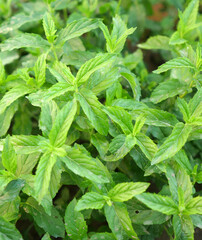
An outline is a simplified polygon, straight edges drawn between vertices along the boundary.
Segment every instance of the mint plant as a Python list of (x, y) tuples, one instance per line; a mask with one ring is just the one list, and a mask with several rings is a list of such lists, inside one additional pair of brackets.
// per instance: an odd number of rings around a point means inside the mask
[[(173, 5), (178, 8), (178, 21), (175, 29), (173, 17), (168, 15), (161, 23), (151, 19), (157, 1), (135, 1), (135, 7), (132, 1), (98, 1), (94, 0), (72, 1), (39, 1), (26, 2), (16, 1), (0, 2), (0, 89), (0, 239), (44, 239), (97, 240), (162, 239), (164, 233), (169, 239), (182, 240), (197, 239), (197, 233), (202, 227), (202, 199), (199, 187), (202, 181), (201, 160), (202, 93), (201, 86), (202, 59), (201, 54), (201, 26), (198, 0), (173, 2), (165, 0), (165, 6), (168, 11), (173, 10)], [(155, 64), (155, 68), (149, 71), (153, 63), (144, 58), (147, 54), (156, 55), (162, 64)], [(148, 29), (152, 32), (150, 38), (144, 36)], [(167, 32), (167, 22), (171, 24)]]

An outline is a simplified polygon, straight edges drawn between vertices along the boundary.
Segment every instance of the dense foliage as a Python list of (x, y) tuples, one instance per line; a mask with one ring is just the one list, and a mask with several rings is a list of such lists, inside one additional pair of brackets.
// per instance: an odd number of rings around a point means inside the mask
[(202, 20), (199, 11), (199, 0), (160, 1), (152, 0), (126, 0), (122, 1), (74, 0), (38, 1), (0, 0), (0, 172), (0, 240), (38, 240), (62, 239), (77, 240), (125, 240), (129, 239), (154, 240), (161, 237), (178, 240), (193, 240), (202, 227), (202, 200), (200, 186), (202, 179), (202, 171), (200, 162), (202, 153), (202, 95), (201, 80), (202, 60), (201, 56), (202, 30)]

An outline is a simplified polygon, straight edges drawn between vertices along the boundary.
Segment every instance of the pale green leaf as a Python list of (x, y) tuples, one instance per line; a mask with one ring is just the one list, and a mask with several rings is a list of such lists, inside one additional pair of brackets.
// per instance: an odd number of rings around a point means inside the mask
[(152, 161), (152, 164), (156, 164), (169, 158), (173, 157), (184, 145), (185, 144), (192, 129), (192, 127), (188, 125), (186, 125), (180, 122), (181, 123), (176, 124), (171, 134), (160, 147), (156, 153)]
[(91, 74), (98, 70), (111, 64), (113, 60), (113, 56), (115, 55), (109, 54), (101, 54), (103, 55), (99, 55), (94, 58), (91, 59), (84, 63), (79, 70), (76, 76), (76, 81), (79, 83), (77, 84), (81, 84), (87, 81)]
[(136, 136), (136, 144), (139, 146), (141, 150), (147, 158), (151, 161), (153, 158), (158, 149), (156, 144), (147, 136), (145, 134), (139, 133)]
[(15, 174), (15, 173), (17, 166), (17, 157), (14, 149), (10, 139), (10, 136), (8, 135), (5, 140), (4, 145), (4, 147), (2, 153), (2, 163), (5, 168), (10, 172), (14, 174)]
[(99, 23), (99, 20), (95, 19), (81, 18), (81, 19), (73, 21), (73, 22), (67, 24), (67, 26), (59, 32), (57, 40), (57, 44), (62, 44), (68, 40), (74, 38), (78, 37), (84, 34), (85, 33), (97, 28)]
[(39, 120), (39, 127), (42, 131), (43, 135), (46, 137), (48, 137), (49, 134), (56, 117), (58, 112), (58, 108), (57, 104), (53, 101), (51, 100), (42, 105), (41, 112)]
[(139, 47), (143, 49), (157, 49), (170, 50), (169, 43), (169, 38), (167, 36), (157, 35), (158, 36), (153, 36), (147, 39), (147, 41), (143, 43), (138, 44), (138, 48)]
[(163, 213), (167, 215), (177, 214), (178, 212), (178, 207), (170, 197), (164, 196), (159, 195), (150, 193), (143, 193), (141, 194), (136, 196), (136, 198), (150, 208), (156, 211), (162, 212)]
[(41, 48), (47, 50), (50, 46), (48, 42), (48, 41), (45, 40), (39, 35), (31, 33), (22, 33), (6, 40), (2, 43), (1, 42), (0, 47), (1, 51), (5, 51), (9, 50), (10, 51), (14, 49), (27, 48), (25, 47), (36, 48)]
[(82, 213), (79, 212), (75, 210), (75, 207), (77, 203), (76, 199), (73, 199), (69, 204), (66, 209), (65, 214), (64, 221), (65, 219), (65, 226), (67, 234), (74, 240), (83, 240), (87, 235), (87, 225), (82, 214)]
[(43, 54), (39, 56), (35, 64), (34, 68), (35, 76), (35, 80), (38, 87), (40, 87), (45, 83), (46, 79), (46, 54)]
[(135, 125), (133, 129), (133, 134), (134, 136), (140, 132), (145, 123), (146, 120), (147, 119), (142, 116), (144, 115), (140, 115), (136, 120)]
[(190, 101), (188, 105), (190, 113), (190, 115), (192, 119), (196, 117), (199, 117), (202, 113), (202, 89), (201, 87)]
[(106, 161), (117, 161), (122, 158), (126, 156), (134, 146), (136, 143), (136, 139), (134, 136), (130, 135), (126, 136), (122, 134), (123, 135), (119, 135), (113, 139), (109, 146), (109, 150), (112, 154), (113, 155), (105, 156), (104, 159)]
[(51, 43), (53, 42), (56, 36), (55, 35), (56, 32), (55, 25), (54, 21), (51, 15), (47, 12), (46, 13), (43, 18), (43, 26), (47, 40)]
[(112, 119), (112, 121), (118, 124), (126, 135), (132, 133), (133, 129), (132, 119), (130, 114), (128, 112), (121, 108), (117, 107), (107, 107), (102, 110)]
[(69, 102), (58, 112), (58, 114), (56, 117), (49, 135), (50, 143), (56, 147), (60, 147), (65, 143), (67, 134), (69, 129), (70, 128), (75, 116), (77, 109), (77, 102), (74, 100)]
[(124, 68), (121, 68), (120, 71), (121, 76), (125, 78), (129, 83), (131, 87), (133, 92), (133, 96), (135, 100), (139, 101), (140, 96), (141, 94), (141, 90), (139, 81), (135, 74), (134, 74), (130, 71)]
[(80, 211), (86, 209), (100, 209), (104, 206), (105, 202), (105, 200), (103, 196), (103, 195), (100, 194), (95, 192), (89, 192), (82, 196), (82, 197), (78, 202), (75, 209), (78, 211)]
[(200, 196), (193, 198), (186, 204), (186, 208), (184, 212), (184, 213), (189, 215), (196, 214), (201, 214), (202, 212), (202, 197)]
[(179, 80), (175, 79), (172, 79), (168, 80), (159, 84), (154, 90), (152, 93), (150, 98), (152, 102), (157, 103), (162, 101), (168, 98), (173, 97), (177, 95), (183, 94), (187, 89), (188, 87), (186, 84)]
[(56, 61), (53, 66), (52, 68), (49, 68), (50, 72), (55, 76), (58, 82), (63, 82), (68, 83), (72, 86), (75, 81), (75, 78), (73, 74), (71, 73), (70, 68), (65, 65), (64, 63)]
[(108, 119), (106, 115), (101, 108), (102, 108), (102, 104), (98, 101), (97, 97), (89, 90), (85, 88), (82, 88), (76, 95), (76, 97), (80, 104), (84, 112), (93, 125), (94, 127), (99, 133), (103, 135), (107, 135), (109, 126), (108, 123)]
[(98, 240), (102, 239), (107, 240), (115, 240), (115, 238), (113, 234), (111, 233), (103, 232), (101, 233), (96, 233), (91, 236), (90, 240)]
[(117, 239), (124, 240), (128, 239), (128, 237), (131, 239), (139, 239), (137, 236), (137, 235), (133, 228), (128, 212), (126, 206), (122, 203), (115, 203), (111, 206), (105, 205), (104, 210), (105, 215), (109, 226), (112, 231), (112, 232)]
[(56, 156), (51, 153), (45, 153), (41, 158), (37, 167), (36, 173), (35, 186), (35, 191), (37, 198), (38, 201), (40, 202), (47, 193), (49, 188), (50, 181), (52, 169), (54, 165), (56, 162)]
[(43, 99), (47, 102), (66, 93), (66, 92), (73, 91), (74, 91), (74, 87), (68, 83), (66, 82), (60, 82), (53, 85), (53, 86), (48, 89), (47, 90), (44, 94)]
[(154, 73), (159, 74), (175, 68), (186, 68), (195, 69), (195, 66), (194, 65), (188, 58), (184, 57), (178, 57), (180, 58), (175, 58), (169, 61), (168, 61), (164, 64), (159, 67), (158, 68), (157, 70), (153, 71)]
[(12, 119), (15, 113), (18, 109), (18, 104), (19, 103), (15, 102), (13, 103), (9, 106), (7, 108), (4, 112), (5, 113), (0, 114), (0, 137), (4, 136), (7, 132), (10, 126), (11, 122)]
[(97, 159), (95, 159), (90, 156), (85, 154), (78, 149), (72, 148), (68, 148), (70, 149), (66, 149), (66, 155), (65, 157), (61, 157), (60, 160), (64, 162), (69, 169), (73, 172), (78, 175), (86, 178), (94, 182), (101, 183), (109, 182), (108, 173), (108, 172), (105, 166)]
[(31, 90), (27, 85), (21, 85), (17, 86), (8, 91), (3, 97), (0, 101), (0, 114), (4, 112), (8, 106), (12, 104), (14, 101), (23, 96), (27, 94), (32, 92), (32, 88)]
[(1, 216), (0, 217), (0, 239), (3, 240), (21, 240), (23, 239), (20, 233), (15, 227), (16, 226), (7, 221)]
[(108, 195), (111, 199), (113, 201), (118, 202), (122, 202), (127, 201), (132, 198), (133, 198), (133, 196), (137, 195), (144, 192), (149, 187), (149, 183), (138, 182), (132, 183), (134, 182), (123, 182), (125, 183), (120, 183), (115, 186), (114, 188), (109, 191)]
[(27, 15), (23, 13), (19, 13), (13, 16), (7, 20), (2, 23), (0, 27), (0, 34), (6, 34), (19, 28), (25, 24), (28, 23), (40, 20), (41, 19), (43, 15), (40, 13), (34, 12), (33, 14)]
[(178, 107), (183, 115), (183, 118), (185, 122), (189, 122), (188, 121), (190, 117), (190, 113), (189, 108), (187, 102), (183, 99), (179, 98), (178, 97), (177, 102)]

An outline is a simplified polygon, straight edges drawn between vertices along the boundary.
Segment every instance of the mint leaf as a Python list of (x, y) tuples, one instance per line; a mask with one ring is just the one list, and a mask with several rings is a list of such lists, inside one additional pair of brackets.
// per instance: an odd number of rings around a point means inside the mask
[(42, 54), (42, 56), (41, 54), (35, 64), (34, 68), (35, 74), (35, 80), (38, 87), (41, 87), (45, 82), (46, 75), (45, 77), (46, 71), (46, 54)]
[(62, 218), (58, 212), (53, 206), (51, 210), (51, 215), (48, 215), (44, 210), (42, 206), (40, 206), (34, 198), (27, 198), (29, 199), (25, 202), (24, 209), (25, 211), (33, 216), (34, 220), (40, 228), (44, 229), (47, 232), (52, 236), (56, 238), (60, 237), (63, 238), (64, 238), (65, 232), (64, 224), (63, 223)]
[(157, 35), (158, 36), (150, 37), (146, 42), (139, 44), (138, 43), (138, 47), (145, 49), (161, 49), (170, 50), (169, 43), (169, 38), (167, 36)]
[(183, 124), (184, 123), (178, 123), (174, 128), (171, 134), (160, 147), (156, 153), (152, 161), (152, 164), (156, 164), (169, 158), (173, 157), (184, 145), (185, 144), (192, 129), (191, 126)]
[(81, 240), (87, 237), (87, 226), (83, 216), (82, 213), (79, 212), (75, 210), (77, 203), (76, 199), (73, 199), (69, 204), (66, 209), (65, 214), (64, 221), (65, 219), (65, 225), (66, 231), (69, 237), (74, 240)]
[(47, 40), (51, 43), (53, 42), (56, 36), (55, 35), (56, 32), (55, 25), (54, 21), (51, 15), (47, 12), (46, 13), (43, 18), (43, 26)]
[(175, 68), (186, 68), (195, 69), (195, 66), (194, 65), (188, 58), (184, 57), (178, 57), (180, 58), (176, 58), (171, 60), (160, 66), (157, 70), (153, 71), (154, 73), (159, 74)]
[(1, 51), (5, 51), (9, 50), (10, 51), (14, 49), (27, 48), (25, 47), (36, 48), (41, 48), (47, 50), (49, 47), (49, 43), (45, 40), (39, 35), (31, 33), (22, 33), (18, 35), (8, 39), (3, 42), (5, 43), (1, 43), (0, 46)]
[(74, 119), (77, 109), (77, 102), (74, 100), (67, 103), (58, 113), (58, 114), (55, 119), (55, 121), (50, 132), (49, 136), (50, 142), (53, 146), (58, 147), (60, 147), (65, 143), (67, 134), (70, 127)]
[(174, 202), (170, 197), (164, 196), (159, 195), (150, 193), (143, 193), (134, 197), (136, 197), (136, 198), (150, 208), (156, 211), (162, 212), (163, 213), (167, 215), (177, 214), (178, 212), (178, 208), (176, 204)]
[(100, 20), (94, 19), (81, 18), (81, 19), (73, 21), (67, 24), (67, 26), (59, 32), (56, 44), (62, 44), (66, 41), (71, 39), (74, 38), (78, 37), (85, 33), (97, 28)]
[(129, 182), (127, 183), (123, 183), (117, 184), (114, 188), (109, 191), (108, 195), (111, 199), (113, 201), (118, 202), (122, 202), (127, 201), (133, 197), (134, 196), (139, 194), (143, 192), (148, 188), (149, 184), (147, 183), (138, 182), (134, 183), (133, 182)]
[(100, 209), (104, 206), (105, 202), (105, 200), (103, 196), (104, 195), (99, 194), (95, 192), (89, 192), (82, 196), (82, 197), (78, 202), (76, 206), (76, 210), (79, 211), (86, 209)]
[(56, 156), (51, 153), (45, 153), (41, 158), (37, 167), (36, 173), (35, 186), (35, 190), (37, 198), (38, 201), (41, 202), (44, 196), (47, 194), (50, 182), (52, 168), (56, 162)]
[(20, 233), (15, 227), (14, 225), (9, 222), (7, 222), (4, 218), (0, 216), (0, 237), (2, 240), (6, 239), (4, 240), (22, 240), (22, 237)]
[(15, 173), (17, 166), (17, 157), (14, 149), (10, 139), (10, 136), (8, 135), (4, 143), (4, 147), (2, 153), (2, 163), (5, 168), (10, 172), (14, 174), (15, 174)]
[(108, 120), (106, 114), (103, 112), (101, 103), (97, 100), (97, 98), (90, 90), (83, 88), (77, 93), (76, 92), (76, 97), (80, 104), (84, 112), (95, 128), (99, 133), (103, 135), (107, 135), (109, 126), (108, 125)]
[(108, 175), (107, 171), (104, 165), (97, 159), (92, 158), (92, 157), (85, 154), (78, 149), (73, 148), (70, 148), (66, 149), (66, 156), (64, 157), (60, 157), (60, 160), (64, 162), (69, 169), (76, 174), (86, 178), (92, 181), (94, 181), (98, 183), (102, 183), (109, 182)]

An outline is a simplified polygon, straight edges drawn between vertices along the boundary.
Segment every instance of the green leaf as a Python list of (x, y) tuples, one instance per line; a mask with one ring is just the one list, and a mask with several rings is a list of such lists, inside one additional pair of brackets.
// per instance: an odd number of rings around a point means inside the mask
[(166, 36), (157, 35), (157, 36), (152, 37), (148, 38), (146, 42), (139, 44), (138, 43), (138, 47), (142, 48), (143, 49), (157, 49), (170, 50), (169, 43), (169, 38)]
[(178, 212), (178, 208), (176, 204), (174, 202), (170, 197), (164, 196), (159, 195), (150, 193), (143, 193), (141, 194), (136, 196), (136, 198), (150, 208), (156, 211), (162, 212), (163, 213), (167, 215), (177, 214)]
[(144, 115), (140, 115), (136, 120), (135, 125), (133, 129), (133, 134), (134, 136), (138, 134), (141, 130), (144, 125), (144, 124), (146, 120), (147, 119), (142, 116)]
[(56, 33), (55, 24), (53, 19), (51, 15), (47, 12), (46, 13), (43, 18), (43, 26), (47, 40), (51, 43), (53, 43), (54, 40), (56, 36), (55, 33)]
[(136, 143), (136, 139), (134, 136), (130, 135), (126, 136), (122, 134), (114, 138), (110, 144), (109, 147), (110, 152), (112, 152), (112, 155), (106, 156), (104, 158), (105, 161), (116, 161), (126, 156), (134, 146)]
[(142, 114), (145, 119), (145, 124), (157, 126), (166, 127), (171, 127), (175, 126), (178, 122), (177, 118), (172, 114), (168, 112), (162, 110), (149, 108), (147, 107), (142, 106), (142, 108), (136, 109), (131, 112), (132, 117), (135, 119), (137, 119)]
[(159, 74), (175, 68), (188, 68), (195, 69), (195, 66), (193, 64), (188, 58), (184, 57), (178, 57), (180, 58), (175, 58), (169, 61), (168, 61), (164, 64), (159, 67), (158, 68), (157, 70), (153, 71), (154, 73)]
[(183, 118), (185, 122), (189, 122), (188, 121), (190, 117), (190, 114), (188, 105), (186, 101), (183, 99), (179, 98), (178, 97), (177, 102), (178, 107), (183, 115)]
[(69, 83), (71, 87), (73, 85), (75, 81), (75, 77), (74, 76), (71, 72), (69, 67), (67, 67), (64, 63), (56, 61), (51, 69), (49, 66), (49, 68), (50, 72), (55, 76), (58, 82), (60, 82)]
[(109, 182), (108, 173), (104, 165), (97, 159), (92, 158), (92, 157), (85, 154), (78, 149), (73, 148), (69, 148), (65, 150), (67, 155), (64, 157), (60, 157), (60, 160), (64, 162), (69, 169), (73, 172), (78, 175), (86, 178), (94, 182), (101, 183)]
[(132, 119), (130, 114), (123, 109), (119, 107), (105, 107), (103, 110), (112, 120), (113, 121), (118, 124), (126, 135), (132, 133), (133, 129)]
[(16, 176), (26, 175), (27, 174), (31, 174), (33, 169), (37, 163), (37, 162), (39, 159), (40, 153), (34, 153), (32, 154), (27, 154), (17, 155), (17, 166), (16, 173), (15, 171)]
[(9, 201), (1, 205), (0, 206), (1, 216), (7, 221), (12, 221), (18, 219), (19, 215), (20, 198), (21, 197), (18, 197), (12, 201)]
[(15, 227), (14, 225), (9, 222), (7, 222), (4, 218), (0, 216), (0, 239), (5, 240), (21, 240), (23, 239), (20, 233)]
[(38, 201), (41, 202), (43, 198), (47, 193), (49, 188), (50, 181), (52, 169), (54, 165), (56, 162), (56, 156), (51, 153), (45, 153), (41, 158), (37, 167), (36, 173), (35, 186), (35, 191), (37, 198)]
[(5, 168), (10, 172), (14, 174), (15, 174), (15, 173), (17, 166), (17, 159), (15, 151), (12, 144), (10, 140), (10, 136), (8, 135), (5, 140), (4, 145), (4, 147), (2, 153), (2, 163)]
[(28, 86), (24, 85), (21, 85), (17, 86), (8, 91), (3, 97), (0, 101), (0, 114), (1, 114), (5, 111), (7, 107), (13, 103), (14, 101), (23, 96), (27, 94), (32, 92), (32, 88), (31, 90)]
[(67, 24), (67, 26), (59, 32), (56, 44), (62, 44), (68, 40), (74, 38), (78, 37), (84, 34), (85, 33), (97, 28), (99, 23), (99, 20), (95, 19), (81, 18), (81, 19), (73, 21), (73, 22)]
[(152, 161), (152, 164), (156, 164), (169, 158), (173, 157), (184, 145), (185, 144), (192, 129), (192, 127), (188, 125), (186, 125), (180, 122), (181, 123), (176, 124), (171, 134), (160, 147), (156, 153)]
[(5, 71), (2, 60), (1, 59), (0, 57), (0, 85), (4, 82), (5, 78)]
[(39, 136), (25, 135), (14, 135), (11, 137), (11, 141), (14, 146), (15, 150), (17, 154), (27, 154), (36, 153), (37, 151), (41, 151), (41, 147), (39, 145), (40, 141), (44, 141), (44, 139), (43, 137), (38, 135)]
[(113, 60), (113, 56), (115, 55), (109, 54), (104, 54), (100, 55), (100, 54), (94, 58), (91, 59), (84, 63), (79, 70), (76, 76), (76, 82), (80, 85), (87, 81), (91, 74), (98, 70), (111, 64)]
[(156, 225), (162, 224), (168, 220), (169, 220), (170, 217), (166, 215), (156, 211), (150, 210), (141, 210), (136, 214), (131, 217), (132, 222), (135, 224), (152, 225)]
[(70, 128), (75, 116), (77, 109), (77, 102), (74, 100), (69, 102), (58, 112), (58, 114), (55, 119), (55, 121), (49, 135), (50, 142), (53, 146), (58, 147), (60, 147), (65, 143), (67, 134), (69, 129)]
[(159, 84), (154, 90), (151, 95), (151, 98), (150, 98), (152, 102), (157, 103), (162, 101), (168, 98), (173, 97), (177, 95), (183, 94), (187, 89), (189, 87), (185, 83), (179, 80), (175, 79), (171, 79), (169, 80), (168, 80)]
[(44, 210), (42, 206), (40, 206), (34, 198), (28, 198), (24, 205), (24, 209), (25, 211), (33, 216), (34, 220), (40, 228), (44, 229), (47, 232), (52, 236), (56, 238), (60, 237), (63, 238), (64, 238), (65, 233), (65, 229), (64, 224), (62, 220), (62, 218), (58, 212), (53, 206), (51, 210), (51, 215), (48, 215)]
[(186, 208), (184, 212), (182, 213), (190, 215), (195, 214), (201, 214), (202, 212), (202, 197), (198, 196), (198, 197), (193, 198), (186, 204)]
[[(166, 176), (168, 180), (170, 189), (171, 195), (176, 204), (180, 205), (179, 206), (179, 208), (184, 208), (184, 203), (181, 207), (180, 201), (183, 200), (185, 203), (189, 201), (192, 197), (192, 184), (190, 178), (190, 177), (182, 167), (175, 163), (170, 164), (172, 165), (167, 165), (166, 172)], [(184, 199), (180, 199), (182, 196), (183, 198)], [(181, 191), (182, 193), (183, 191), (183, 196), (182, 195)]]
[(117, 239), (124, 240), (128, 239), (128, 237), (131, 239), (139, 239), (133, 228), (128, 212), (126, 206), (122, 203), (115, 203), (111, 206), (105, 205), (104, 210), (105, 215), (109, 226), (113, 233)]
[(180, 239), (189, 240), (194, 240), (194, 227), (192, 221), (190, 217), (185, 215), (179, 216), (175, 215), (173, 218), (173, 225), (175, 237), (176, 240), (182, 240)]
[(91, 236), (90, 240), (97, 240), (101, 239), (110, 240), (115, 240), (115, 238), (113, 234), (111, 233), (107, 233), (104, 232), (100, 233), (96, 233)]
[(100, 194), (95, 192), (89, 192), (82, 196), (82, 197), (78, 202), (75, 209), (78, 211), (80, 211), (86, 209), (100, 209), (104, 206), (105, 202), (105, 200), (103, 196), (103, 195)]
[(199, 0), (192, 0), (187, 7), (183, 13), (182, 17), (183, 25), (185, 26), (185, 30), (190, 26), (194, 25), (196, 21), (198, 12), (199, 4)]
[(101, 103), (100, 103), (95, 95), (89, 90), (85, 88), (82, 88), (77, 94), (76, 92), (76, 97), (80, 104), (84, 112), (93, 125), (96, 130), (102, 135), (107, 135), (109, 127), (108, 123), (108, 119), (105, 113), (103, 112)]
[(190, 113), (191, 119), (191, 120), (195, 118), (195, 117), (199, 117), (202, 113), (202, 89), (201, 87), (190, 101), (188, 105)]
[(0, 34), (6, 34), (19, 28), (25, 24), (28, 23), (36, 21), (41, 19), (42, 18), (42, 14), (38, 12), (34, 12), (34, 14), (27, 15), (23, 13), (19, 13), (13, 16), (6, 21), (3, 22), (0, 27)]
[(42, 105), (40, 117), (39, 122), (39, 126), (43, 133), (43, 134), (46, 138), (48, 137), (51, 130), (52, 126), (55, 121), (55, 119), (57, 115), (58, 111), (58, 107), (56, 103), (55, 102), (51, 100)]
[(0, 205), (5, 204), (3, 203), (11, 202), (17, 198), (18, 197), (21, 190), (25, 185), (25, 181), (21, 179), (16, 179), (18, 180), (13, 180), (7, 184), (7, 185), (3, 191), (3, 193), (0, 193)]
[(66, 231), (69, 237), (74, 240), (83, 240), (83, 238), (87, 237), (87, 226), (83, 216), (81, 213), (75, 210), (75, 205), (76, 207), (77, 203), (76, 199), (73, 199), (69, 204), (66, 209), (65, 214), (64, 221), (65, 219), (65, 225)]
[(50, 236), (47, 232), (42, 238), (41, 240), (51, 240)]
[(104, 158), (105, 155), (108, 150), (109, 144), (106, 138), (107, 137), (105, 137), (102, 135), (98, 133), (94, 134), (91, 137), (91, 142), (95, 147), (99, 153), (102, 158)]
[(120, 71), (121, 76), (125, 78), (129, 83), (132, 89), (134, 98), (135, 100), (139, 101), (140, 96), (141, 94), (141, 90), (139, 81), (135, 74), (134, 74), (130, 71), (124, 68), (121, 68)]
[(122, 202), (127, 201), (132, 198), (133, 198), (133, 196), (137, 195), (144, 192), (149, 187), (149, 183), (138, 182), (132, 183), (134, 182), (129, 182), (127, 183), (123, 183), (117, 184), (114, 188), (109, 191), (108, 195), (111, 199), (113, 201), (118, 202)]
[(145, 134), (139, 133), (136, 136), (136, 144), (139, 146), (141, 150), (147, 158), (151, 161), (153, 158), (158, 149), (156, 144), (147, 136)]
[(120, 53), (122, 50), (124, 46), (127, 36), (131, 34), (135, 31), (135, 28), (133, 28), (127, 29), (127, 27), (124, 22), (120, 17), (121, 16), (116, 15), (113, 19), (113, 28), (111, 34), (111, 36), (106, 26), (102, 23), (100, 23), (100, 27), (103, 32), (104, 35), (107, 43), (107, 51), (110, 53)]
[(39, 56), (35, 64), (34, 68), (35, 76), (35, 80), (38, 87), (40, 87), (45, 83), (46, 77), (46, 57), (47, 55), (45, 54), (43, 54)]
[(0, 44), (0, 47), (1, 51), (5, 51), (9, 50), (10, 51), (14, 49), (27, 48), (25, 47), (36, 48), (41, 48), (47, 50), (49, 47), (50, 46), (48, 42), (45, 40), (39, 35), (31, 33), (22, 33), (20, 34), (15, 36), (4, 41), (4, 43)]
[(73, 91), (74, 91), (74, 87), (73, 86), (68, 84), (69, 83), (61, 82), (55, 84), (47, 90), (44, 94), (43, 99), (47, 102), (66, 93), (66, 92)]
[(184, 150), (180, 150), (174, 157), (175, 161), (177, 161), (180, 166), (190, 175), (192, 172), (192, 167), (188, 158)]

